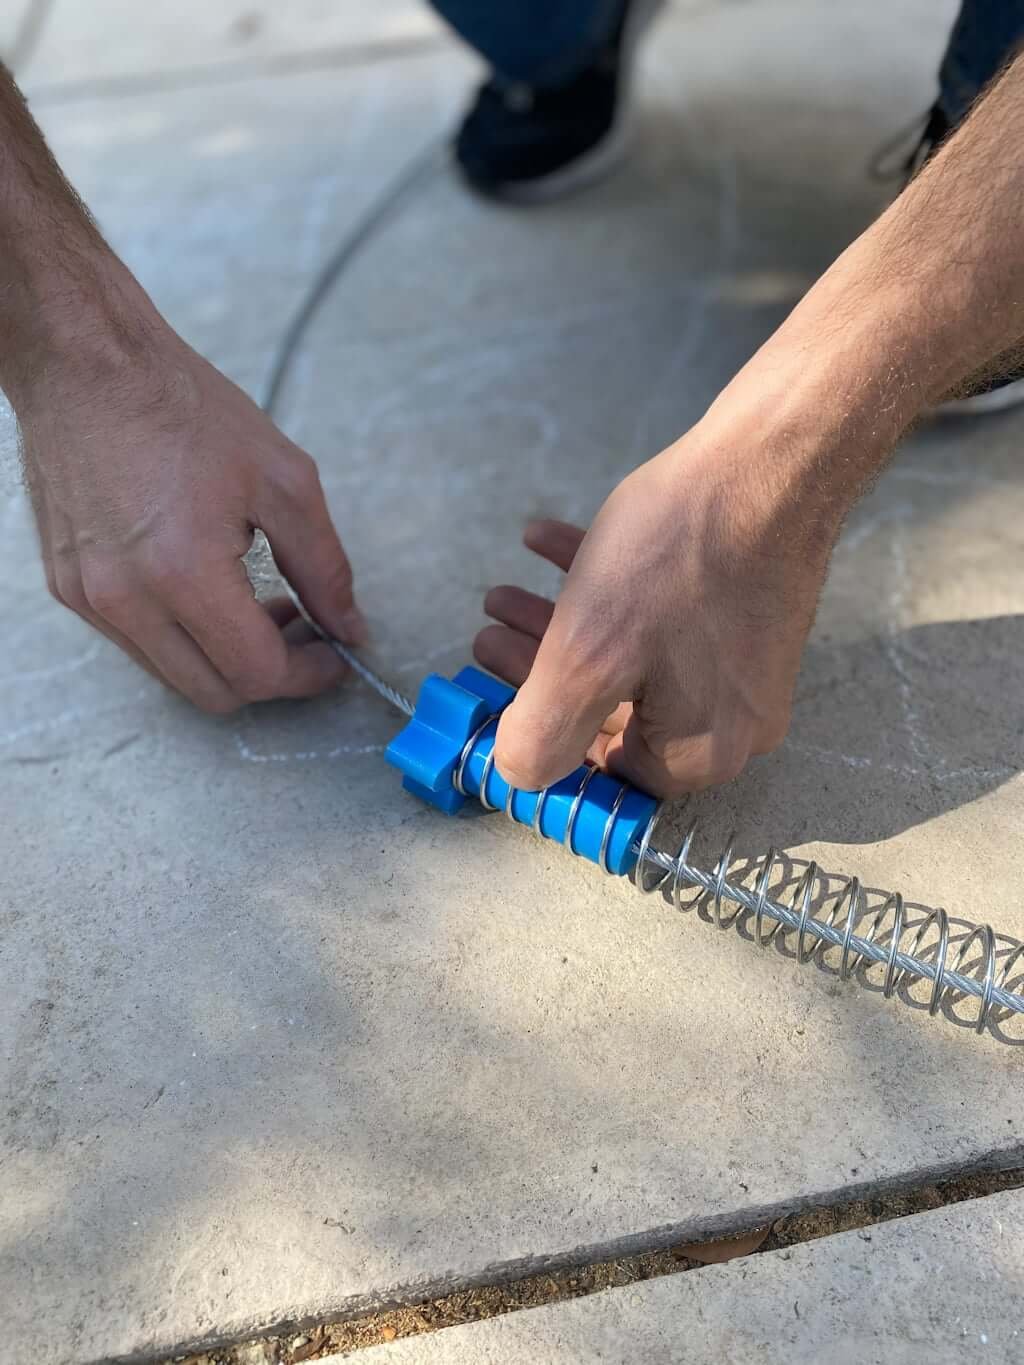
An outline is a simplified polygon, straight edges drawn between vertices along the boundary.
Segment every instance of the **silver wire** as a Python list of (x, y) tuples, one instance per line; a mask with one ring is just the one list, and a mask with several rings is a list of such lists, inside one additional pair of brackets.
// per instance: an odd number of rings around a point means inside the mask
[(307, 610), (291, 584), (281, 574), (281, 582), (288, 596), (304, 621), (310, 626), (320, 639), (329, 645), (372, 690), (408, 717), (414, 716), (415, 706), (411, 700), (372, 669), (351, 649), (322, 628)]

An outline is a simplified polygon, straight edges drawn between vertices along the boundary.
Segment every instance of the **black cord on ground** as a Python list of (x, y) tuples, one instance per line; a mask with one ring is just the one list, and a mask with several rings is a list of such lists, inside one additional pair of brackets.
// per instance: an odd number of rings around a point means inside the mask
[(261, 403), (263, 410), (273, 418), (296, 354), (312, 321), (339, 278), (357, 255), (406, 199), (439, 165), (442, 142), (433, 141), (420, 152), (388, 186), (363, 217), (343, 239), (323, 264), (283, 335), (273, 356)]
[(20, 77), (22, 69), (35, 53), (39, 40), (53, 9), (54, 0), (30, 0), (21, 20), (5, 62), (11, 72)]

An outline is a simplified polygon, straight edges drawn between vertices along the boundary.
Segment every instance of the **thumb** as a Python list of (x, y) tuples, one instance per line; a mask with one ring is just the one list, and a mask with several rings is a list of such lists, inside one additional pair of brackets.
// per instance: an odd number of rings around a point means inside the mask
[(550, 629), (542, 643), (529, 676), (512, 703), (501, 716), (495, 742), (495, 763), (499, 773), (508, 783), (525, 791), (537, 791), (563, 778), (582, 764), (605, 719), (623, 698), (606, 674), (568, 658)]

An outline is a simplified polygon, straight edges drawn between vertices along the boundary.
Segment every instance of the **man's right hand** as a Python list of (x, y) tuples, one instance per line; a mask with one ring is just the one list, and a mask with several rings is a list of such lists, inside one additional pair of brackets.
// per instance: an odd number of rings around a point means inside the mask
[(207, 711), (221, 713), (262, 698), (310, 696), (336, 684), (345, 667), (324, 641), (299, 643), (282, 629), (297, 615), (290, 602), (258, 605), (242, 562), (257, 527), (265, 533), (281, 569), (322, 628), (347, 644), (361, 643), (366, 628), (353, 600), (351, 570), (328, 513), (315, 465), (237, 388), (189, 348), (159, 316), (148, 297), (107, 245), (58, 168), (11, 76), (0, 62), (0, 381), (19, 418), (27, 483), (33, 500), (51, 593), (118, 644), (143, 667)]
[(263, 530), (283, 571), (318, 624), (344, 642), (361, 643), (366, 629), (353, 598), (351, 569), (331, 520), (313, 459), (287, 439), (241, 391), (182, 342), (144, 301), (138, 326), (90, 330), (59, 358), (50, 358), (19, 386), (15, 401), (21, 427), (27, 480), (36, 514), (48, 583), (52, 594), (115, 642), (138, 663), (207, 712), (225, 713), (253, 700), (310, 696), (335, 685), (346, 669), (332, 649), (321, 641), (295, 643), (282, 632), (295, 613), (288, 602), (263, 607), (256, 601), (242, 561), (256, 528)]

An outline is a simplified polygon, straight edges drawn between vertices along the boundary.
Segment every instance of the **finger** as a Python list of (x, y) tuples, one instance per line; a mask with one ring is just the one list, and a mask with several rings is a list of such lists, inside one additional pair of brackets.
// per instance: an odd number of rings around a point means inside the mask
[(567, 572), (586, 534), (584, 530), (571, 524), (551, 519), (539, 519), (528, 523), (524, 533), (524, 542), (529, 549)]
[(262, 604), (263, 608), (282, 634), (287, 645), (306, 646), (321, 639), (315, 628), (301, 614), (290, 598), (283, 597), (266, 600)]
[(602, 732), (609, 736), (614, 736), (623, 732), (633, 713), (633, 704), (629, 702), (623, 702), (602, 722)]
[[(483, 667), (518, 688), (528, 675), (540, 643), (531, 636), (504, 626), (489, 626), (480, 631), (474, 642), (474, 656)], [(621, 733), (632, 714), (632, 703), (625, 702), (619, 705), (601, 722), (601, 732), (606, 739)], [(588, 754), (592, 761), (603, 764), (603, 746), (600, 759)]]
[[(148, 578), (119, 560), (95, 554), (78, 557), (77, 566), (86, 609), (127, 640), (148, 659), (168, 683), (202, 710), (219, 715), (237, 709), (244, 700), (235, 694), (185, 629), (179, 625), (166, 604), (177, 593), (187, 593), (190, 606), (207, 601), (205, 586), (175, 577), (173, 588), (167, 579), (158, 591), (155, 579)], [(259, 613), (269, 629), (274, 630), (265, 614)], [(240, 559), (235, 565), (244, 574)]]
[(618, 685), (600, 668), (588, 662), (575, 661), (565, 648), (554, 626), (543, 638), (528, 677), (499, 722), (495, 744), (495, 763), (501, 775), (511, 784), (527, 791), (539, 790), (566, 776), (581, 764), (604, 722), (622, 699)]
[(368, 633), (366, 622), (354, 601), (352, 570), (330, 516), (315, 466), (306, 456), (300, 464), (296, 456), (297, 469), (305, 472), (295, 477), (290, 496), (267, 494), (266, 505), (259, 508), (259, 524), (269, 540), (276, 562), (314, 620), (326, 631), (347, 644), (357, 646), (367, 643)]
[(488, 616), (539, 641), (547, 629), (554, 611), (554, 602), (514, 586), (503, 585), (491, 589), (485, 597), (484, 610)]
[(613, 737), (602, 731), (596, 736), (587, 753), (587, 762), (593, 766), (603, 770), (607, 769), (606, 755), (608, 747)]
[[(126, 636), (92, 610), (87, 601), (80, 580), (75, 584), (70, 583), (70, 566), (60, 574), (60, 586), (54, 595), (66, 606), (115, 645), (137, 664), (165, 687), (171, 687), (169, 681), (143, 651)], [(74, 573), (77, 578), (77, 564), (74, 564)]]
[(169, 686), (166, 679), (144, 653), (130, 640), (96, 613), (88, 602), (82, 582), (80, 565), (68, 519), (55, 512), (37, 485), (33, 500), (48, 587), (52, 596), (112, 642), (137, 664), (164, 686)]
[(297, 608), (290, 598), (283, 596), (279, 596), (262, 602), (263, 609), (278, 628), (283, 630), (300, 616)]
[(90, 624), (120, 649), (139, 666), (163, 686), (172, 690), (176, 690), (155, 664), (132, 641), (91, 612), (81, 612), (80, 615)]
[(719, 727), (709, 732), (674, 739), (662, 748), (654, 748), (645, 737), (641, 720), (635, 713), (620, 735), (609, 740), (604, 757), (604, 766), (616, 776), (655, 796), (672, 799), (727, 782), (740, 772), (750, 754), (749, 736), (746, 728), (739, 720), (727, 728)]
[(208, 582), (216, 574), (216, 591), (191, 592), (185, 600), (171, 600), (181, 623), (231, 691), (244, 702), (314, 696), (338, 684), (347, 671), (344, 662), (322, 640), (307, 644), (290, 644), (266, 610), (255, 599), (241, 560), (234, 560), (207, 570)]
[(486, 669), (515, 687), (519, 687), (528, 676), (538, 649), (538, 640), (534, 637), (504, 626), (487, 626), (476, 636), (473, 648), (474, 657)]
[(170, 685), (203, 711), (218, 715), (228, 714), (240, 708), (244, 699), (234, 692), (187, 631), (172, 619), (152, 618), (136, 629), (135, 642), (153, 662)]

